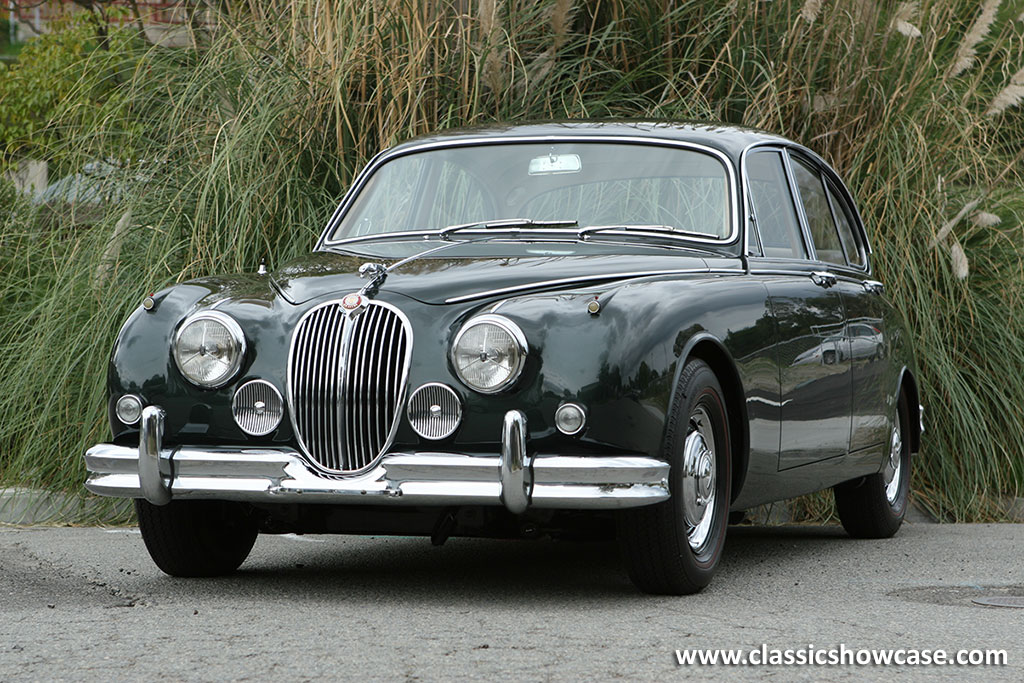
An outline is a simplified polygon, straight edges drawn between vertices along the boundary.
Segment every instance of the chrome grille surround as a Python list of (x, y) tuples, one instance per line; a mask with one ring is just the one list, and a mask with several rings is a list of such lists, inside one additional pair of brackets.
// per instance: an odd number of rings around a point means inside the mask
[(232, 400), (232, 413), (236, 423), (245, 433), (254, 436), (263, 436), (269, 434), (279, 426), (284, 414), (284, 402), (280, 392), (273, 384), (261, 379), (256, 379), (245, 383), (237, 389)]
[(460, 398), (454, 390), (445, 384), (432, 382), (422, 385), (413, 392), (409, 398), (407, 414), (409, 422), (415, 432), (423, 438), (433, 440), (445, 439), (453, 434), (461, 423), (462, 413), (462, 406)]
[(370, 300), (353, 316), (343, 308), (341, 299), (318, 305), (303, 315), (294, 331), (289, 352), (287, 394), (293, 428), (302, 453), (316, 470), (329, 475), (352, 475), (364, 472), (375, 466), (394, 440), (404, 403), (413, 342), (412, 327), (407, 317), (392, 304)]

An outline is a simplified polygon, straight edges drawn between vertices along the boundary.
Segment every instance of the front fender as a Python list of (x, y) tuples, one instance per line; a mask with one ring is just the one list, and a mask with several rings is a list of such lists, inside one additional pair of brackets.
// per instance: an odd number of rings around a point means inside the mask
[[(752, 392), (768, 393), (777, 400), (777, 372), (771, 359), (771, 339), (750, 332), (771, 318), (763, 285), (733, 275), (706, 278), (636, 281), (615, 287), (593, 288), (511, 299), (498, 305), (497, 311), (520, 324), (538, 355), (538, 371), (527, 390), (537, 401), (536, 415), (529, 416), (531, 437), (553, 439), (546, 449), (588, 448), (636, 452), (660, 458), (669, 413), (682, 364), (705, 343), (714, 343), (732, 369), (712, 363), (726, 391), (735, 393), (729, 409), (736, 408), (737, 451), (746, 456), (746, 394)], [(580, 437), (564, 437), (553, 430), (553, 411), (564, 401), (579, 402), (588, 409), (588, 427)], [(596, 315), (588, 312), (588, 304), (597, 300), (600, 310)]]

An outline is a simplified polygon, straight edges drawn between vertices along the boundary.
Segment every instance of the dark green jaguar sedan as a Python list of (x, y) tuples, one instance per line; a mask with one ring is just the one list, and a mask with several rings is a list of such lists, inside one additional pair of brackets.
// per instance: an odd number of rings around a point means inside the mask
[(566, 122), (453, 131), (404, 143), (377, 155), (357, 178), (308, 256), (269, 272), (214, 276), (175, 285), (145, 299), (124, 325), (113, 350), (108, 379), (111, 440), (86, 452), (90, 492), (135, 499), (143, 539), (156, 565), (172, 576), (209, 576), (232, 572), (245, 560), (259, 533), (422, 534), (440, 545), (450, 536), (616, 538), (633, 582), (644, 592), (692, 594), (708, 584), (720, 559), (731, 512), (832, 487), (842, 524), (853, 537), (888, 537), (898, 530), (907, 509), (911, 459), (921, 437), (919, 396), (909, 336), (872, 271), (871, 248), (851, 194), (828, 164), (803, 146), (763, 132), (721, 126), (660, 123)]

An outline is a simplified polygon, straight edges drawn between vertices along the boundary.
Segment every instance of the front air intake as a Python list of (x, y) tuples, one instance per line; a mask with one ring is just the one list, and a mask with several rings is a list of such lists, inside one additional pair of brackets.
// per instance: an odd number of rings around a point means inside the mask
[(309, 311), (300, 321), (293, 335), (288, 364), (288, 395), (294, 429), (301, 449), (313, 465), (327, 473), (350, 474), (363, 471), (374, 465), (390, 445), (397, 429), (405, 394), (412, 344), (411, 326), (403, 314), (390, 304), (371, 300), (353, 319), (338, 301), (323, 304)]

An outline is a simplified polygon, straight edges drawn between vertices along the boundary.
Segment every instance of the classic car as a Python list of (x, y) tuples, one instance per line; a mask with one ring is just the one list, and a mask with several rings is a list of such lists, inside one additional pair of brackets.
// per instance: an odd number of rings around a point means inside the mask
[[(87, 450), (88, 489), (95, 494), (133, 498), (144, 542), (159, 569), (179, 577), (231, 573), (245, 560), (259, 533), (423, 534), (439, 545), (450, 536), (616, 538), (632, 582), (643, 592), (689, 594), (707, 586), (720, 560), (730, 514), (831, 487), (844, 529), (853, 537), (889, 537), (897, 531), (907, 510), (911, 456), (920, 446), (920, 403), (909, 335), (873, 273), (867, 235), (849, 190), (825, 160), (803, 146), (769, 133), (727, 126), (654, 122), (564, 122), (458, 130), (412, 140), (378, 154), (357, 177), (308, 256), (272, 270), (190, 280), (143, 298), (115, 340), (108, 376), (111, 441)], [(870, 329), (870, 354), (853, 348), (854, 326)]]

